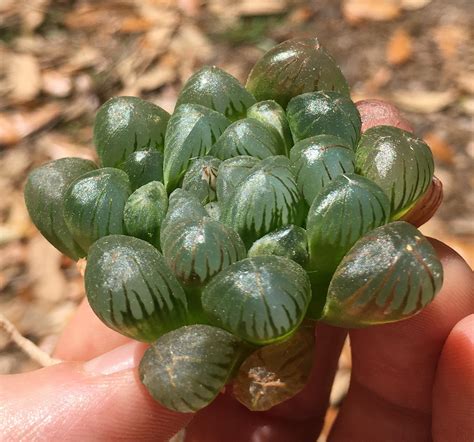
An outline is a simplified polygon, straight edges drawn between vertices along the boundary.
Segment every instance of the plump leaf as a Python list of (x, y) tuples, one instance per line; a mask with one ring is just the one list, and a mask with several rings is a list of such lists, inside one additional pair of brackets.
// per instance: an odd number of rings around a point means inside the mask
[(249, 155), (261, 159), (276, 155), (281, 155), (285, 154), (285, 147), (283, 141), (276, 130), (272, 126), (252, 118), (245, 118), (230, 125), (224, 132), (211, 149), (210, 154), (223, 160), (242, 155)]
[(153, 181), (136, 190), (128, 199), (125, 205), (124, 214), (124, 221), (126, 230), (128, 234), (144, 240), (159, 248), (160, 246), (160, 228), (168, 208), (168, 197), (163, 184), (157, 181)]
[(355, 151), (361, 132), (361, 121), (359, 113), (355, 105), (348, 97), (337, 92), (314, 92), (300, 95), (293, 98), (289, 103), (287, 109), (287, 116), (289, 123), (295, 142), (314, 136), (324, 134), (338, 136), (351, 145)]
[(165, 132), (170, 115), (160, 107), (139, 98), (125, 96), (112, 98), (102, 105), (97, 113), (94, 125), (94, 144), (103, 167), (119, 167), (132, 152), (149, 148), (163, 151)]
[(304, 267), (307, 263), (309, 258), (307, 236), (306, 231), (301, 227), (293, 225), (289, 225), (271, 232), (254, 242), (248, 252), (249, 257), (268, 255), (282, 256), (291, 259)]
[(229, 331), (247, 341), (256, 344), (266, 344), (278, 341), (285, 338), (296, 329), (303, 319), (311, 297), (310, 281), (304, 269), (293, 261), (283, 257), (275, 256), (258, 256), (240, 261), (228, 267), (216, 275), (203, 290), (202, 297), (203, 308), (212, 323)]
[(181, 412), (196, 412), (212, 402), (229, 380), (240, 363), (247, 353), (247, 348), (240, 339), (225, 331), (218, 328), (205, 325), (189, 325), (170, 332), (159, 338), (145, 353), (139, 367), (140, 379), (154, 399), (170, 410)]
[(64, 199), (67, 189), (72, 182), (82, 175), (93, 170), (97, 167), (92, 161), (76, 158), (64, 158), (49, 162), (37, 168), (30, 173), (24, 191), (26, 206), (33, 223), (47, 240), (60, 251), (71, 258), (76, 260), (86, 255), (86, 251), (75, 241), (65, 222), (63, 208)]
[(392, 218), (397, 219), (401, 217), (416, 203), (417, 199), (425, 193), (432, 181), (434, 166), (432, 154), (426, 143), (409, 132), (390, 126), (377, 126), (367, 130), (361, 138), (356, 154), (356, 172), (370, 179), (376, 183), (383, 189), (390, 199), (391, 203)]
[(233, 263), (242, 259), (246, 256), (245, 246), (236, 232), (219, 222), (208, 217), (204, 217), (198, 220), (188, 219), (176, 223), (165, 230), (162, 236), (162, 249), (169, 266), (177, 277), (184, 285), (202, 287), (213, 276)]
[(170, 119), (167, 130), (164, 151), (164, 181), (167, 191), (170, 192), (178, 186), (187, 170), (192, 159), (209, 154), (210, 149), (225, 129), (231, 122), (221, 114), (206, 107), (195, 104), (183, 104), (177, 108), (175, 112)]
[(223, 114), (229, 119), (234, 121), (245, 116), (246, 111), (248, 107), (255, 103), (255, 99), (239, 82), (236, 78), (215, 66), (205, 66), (191, 76), (185, 84), (178, 97), (176, 107), (186, 103), (198, 104), (207, 107)]
[(69, 230), (75, 239), (86, 252), (97, 239), (108, 235), (125, 233), (123, 221), (123, 213), (126, 202), (131, 192), (130, 184), (126, 173), (121, 170), (112, 168), (102, 168), (90, 172), (77, 178), (68, 188), (64, 200), (64, 217)]
[(153, 181), (163, 181), (163, 155), (160, 151), (152, 149), (137, 151), (129, 155), (121, 168), (126, 172), (129, 178), (131, 185), (133, 191), (146, 184)]
[(442, 286), (443, 274), (442, 266), (432, 246), (415, 227), (405, 222), (399, 221), (377, 228), (360, 239), (343, 259), (336, 271), (329, 287), (328, 295), (322, 318), (324, 322), (345, 327), (359, 327), (396, 321), (407, 318), (417, 313), (431, 301)]
[(222, 162), (218, 159), (210, 156), (205, 156), (193, 160), (183, 179), (182, 188), (193, 193), (198, 197), (202, 204), (206, 204), (216, 199), (216, 182), (219, 166)]
[(258, 348), (242, 364), (233, 383), (232, 393), (237, 400), (252, 411), (265, 411), (282, 402), (291, 398), (301, 391), (308, 381), (313, 365), (315, 341), (314, 325), (308, 322), (308, 324), (304, 324), (287, 340)]
[(263, 160), (252, 169), (250, 174), (242, 181), (233, 194), (229, 195), (222, 203), (222, 221), (237, 231), (248, 247), (257, 239), (270, 232), (289, 224), (301, 225), (306, 213), (306, 207), (304, 201), (299, 192), (294, 178), (290, 169), (290, 164), (288, 159), (282, 156), (275, 156)]
[(340, 69), (334, 60), (322, 46), (316, 38), (294, 39), (283, 42), (270, 50), (255, 64), (248, 77), (246, 87), (255, 97), (259, 101), (271, 99), (285, 107), (291, 98), (306, 92), (319, 91), (337, 91), (349, 97), (349, 87)]
[(254, 118), (275, 128), (284, 142), (285, 148), (285, 153), (287, 156), (293, 144), (293, 139), (284, 109), (276, 102), (272, 100), (267, 100), (256, 103), (247, 110), (247, 117)]
[(365, 178), (354, 174), (338, 176), (326, 186), (314, 200), (310, 208), (307, 220), (307, 227), (310, 256), (310, 268), (314, 277), (329, 280), (340, 261), (359, 238), (369, 231), (388, 222), (390, 215), (390, 205), (388, 199), (384, 193), (376, 184)]
[(162, 334), (186, 324), (187, 320), (187, 303), (185, 294), (157, 249), (141, 239), (120, 235), (112, 235), (99, 240), (90, 248), (85, 275), (85, 283), (88, 300), (95, 313), (106, 325), (120, 333), (138, 340), (149, 342), (156, 340)]
[(231, 158), (222, 162), (219, 167), (217, 177), (216, 184), (217, 200), (221, 203), (230, 197), (242, 180), (248, 176), (253, 167), (260, 163), (259, 158), (248, 156), (236, 156), (238, 157)]
[[(206, 210), (200, 202), (197, 196), (188, 191), (178, 188), (170, 194), (167, 214), (161, 225), (161, 238), (168, 228), (172, 228), (179, 223), (188, 220), (198, 221), (204, 217), (209, 216)], [(163, 242), (163, 237), (160, 241)]]
[(355, 156), (350, 144), (338, 137), (331, 135), (319, 135), (297, 142), (290, 153), (290, 159), (298, 186), (308, 205), (310, 206), (314, 199), (327, 184), (337, 176), (342, 174), (353, 173), (355, 166)]

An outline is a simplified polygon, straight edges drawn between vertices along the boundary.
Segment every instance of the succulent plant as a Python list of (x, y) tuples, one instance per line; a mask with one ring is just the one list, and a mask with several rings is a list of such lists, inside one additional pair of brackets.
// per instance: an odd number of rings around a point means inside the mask
[[(401, 320), (416, 314), (434, 298), (442, 286), (443, 270), (433, 248), (416, 228), (434, 214), (442, 198), (441, 184), (434, 175), (433, 159), (429, 147), (407, 130), (409, 126), (394, 107), (379, 101), (352, 103), (348, 86), (338, 66), (316, 39), (297, 39), (281, 43), (262, 57), (251, 71), (245, 87), (218, 67), (204, 67), (186, 82), (171, 116), (159, 107), (135, 97), (114, 97), (98, 110), (93, 136), (101, 166), (86, 160), (70, 158), (53, 161), (32, 171), (25, 188), (25, 201), (32, 220), (51, 244), (74, 260), (87, 256), (85, 283), (88, 300), (94, 312), (107, 326), (129, 337), (151, 343), (139, 367), (140, 379), (154, 398), (173, 411), (192, 412), (207, 406), (230, 381), (234, 396), (251, 410), (265, 410), (297, 394), (304, 386), (311, 372), (312, 353), (319, 340), (314, 333), (315, 320), (342, 327), (363, 327)], [(371, 117), (371, 108), (377, 108), (378, 115)]]

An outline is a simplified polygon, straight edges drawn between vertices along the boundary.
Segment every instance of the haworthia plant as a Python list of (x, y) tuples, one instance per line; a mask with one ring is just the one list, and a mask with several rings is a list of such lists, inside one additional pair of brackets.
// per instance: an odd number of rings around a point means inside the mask
[(151, 148), (163, 151), (165, 132), (170, 115), (160, 107), (139, 98), (126, 96), (122, 97), (114, 97), (101, 106), (97, 114), (94, 126), (94, 144), (103, 167), (116, 167), (121, 165), (133, 151)]
[(219, 159), (209, 156), (198, 158), (192, 161), (190, 166), (183, 179), (182, 188), (191, 192), (197, 196), (203, 205), (216, 200), (216, 185), (218, 170), (221, 163)]
[(215, 111), (203, 106), (195, 104), (184, 104), (179, 106), (170, 119), (167, 130), (164, 151), (164, 181), (167, 191), (170, 192), (179, 185), (192, 160), (198, 157), (207, 155), (216, 141), (225, 129), (231, 122), (221, 114)]
[(392, 215), (395, 220), (402, 217), (428, 188), (432, 180), (434, 168), (433, 158), (430, 150), (426, 143), (409, 132), (390, 126), (376, 126), (369, 129), (363, 134), (356, 152), (356, 172), (370, 179), (379, 185), (390, 198)]
[(99, 238), (112, 234), (120, 234), (125, 233), (123, 218), (123, 213), (126, 202), (131, 192), (130, 184), (126, 173), (118, 169), (110, 168), (102, 168), (84, 174), (71, 183), (64, 197), (64, 217), (68, 228), (75, 240), (86, 251)]
[(49, 162), (32, 171), (29, 176), (24, 190), (25, 200), (29, 215), (40, 232), (51, 244), (63, 253), (75, 260), (88, 254), (74, 238), (65, 223), (63, 200), (69, 185), (79, 177), (91, 171), (95, 170), (97, 166), (91, 161), (78, 158), (64, 158)]
[(349, 87), (340, 69), (334, 60), (321, 45), (316, 37), (305, 39), (295, 39), (286, 41), (268, 51), (255, 65), (248, 76), (246, 87), (255, 97), (259, 101), (271, 99), (285, 107), (292, 98), (305, 92), (320, 91), (337, 91), (349, 97)]
[(160, 242), (160, 233), (161, 225), (168, 209), (168, 198), (163, 184), (157, 181), (153, 181), (136, 190), (128, 199), (125, 205), (124, 212), (124, 221), (126, 232), (130, 235), (147, 241), (159, 248)]
[(143, 383), (154, 398), (169, 409), (180, 412), (195, 412), (209, 404), (219, 393), (230, 379), (234, 372), (248, 352), (248, 347), (237, 337), (219, 328), (206, 325), (191, 325), (176, 329), (166, 334), (159, 339), (146, 351), (139, 368), (140, 377)]
[(311, 297), (310, 281), (304, 269), (293, 261), (287, 258), (276, 256), (258, 256), (245, 259), (231, 265), (215, 276), (205, 288), (202, 294), (202, 307), (212, 323), (229, 331), (250, 343), (259, 344), (267, 344), (281, 340), (288, 336), (296, 329), (303, 319)]
[(154, 341), (163, 334), (187, 323), (187, 301), (184, 293), (162, 256), (152, 245), (140, 239), (121, 235), (111, 235), (97, 241), (89, 251), (85, 277), (86, 292), (90, 304), (95, 313), (111, 328), (129, 337), (148, 342)]
[(326, 304), (323, 311), (322, 320), (328, 323), (348, 327), (359, 327), (396, 321), (409, 317), (418, 312), (432, 300), (441, 287), (443, 279), (443, 270), (435, 251), (426, 238), (413, 226), (403, 221), (399, 221), (379, 227), (360, 239), (343, 259), (336, 271), (330, 284)]
[(295, 144), (290, 153), (290, 158), (298, 187), (305, 199), (310, 206), (314, 199), (329, 182), (339, 175), (343, 174), (354, 173), (355, 164), (355, 156), (351, 145), (342, 139), (333, 135), (318, 135), (301, 141)]
[(163, 181), (163, 155), (160, 151), (152, 149), (137, 151), (129, 155), (124, 163), (121, 167), (128, 175), (132, 189), (135, 190), (144, 185), (152, 181)]
[(231, 75), (215, 66), (205, 66), (191, 76), (185, 84), (178, 97), (176, 107), (186, 103), (193, 103), (205, 106), (223, 114), (229, 119), (234, 121), (245, 116), (246, 110), (255, 103), (255, 98)]
[(291, 171), (289, 160), (282, 156), (275, 156), (263, 160), (253, 168), (248, 176), (228, 198), (224, 199), (222, 207), (222, 220), (239, 233), (247, 246), (251, 245), (255, 240), (272, 231), (288, 224), (301, 224), (306, 214), (306, 207), (304, 201), (299, 192), (293, 175)]
[(247, 110), (247, 117), (254, 118), (271, 126), (276, 129), (284, 143), (285, 147), (285, 153), (287, 156), (293, 144), (293, 139), (284, 109), (276, 102), (272, 100), (267, 100), (256, 103)]
[(295, 142), (314, 136), (324, 134), (337, 136), (341, 138), (355, 149), (359, 140), (361, 131), (361, 121), (359, 113), (354, 103), (346, 96), (336, 92), (314, 92), (300, 95), (293, 98), (289, 103), (287, 109), (287, 116), (289, 123)]
[(238, 121), (229, 126), (224, 132), (211, 149), (210, 154), (223, 160), (242, 155), (247, 155), (261, 159), (277, 155), (281, 155), (285, 154), (285, 147), (284, 142), (276, 130), (271, 126), (258, 120), (251, 118), (248, 118)]

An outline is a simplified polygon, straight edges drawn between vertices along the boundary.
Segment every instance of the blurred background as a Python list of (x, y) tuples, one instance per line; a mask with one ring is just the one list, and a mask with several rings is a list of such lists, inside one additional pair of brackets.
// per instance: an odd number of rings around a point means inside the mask
[[(470, 0), (176, 0), (0, 0), (0, 313), (10, 320), (23, 334), (49, 353), (53, 349), (58, 335), (84, 296), (82, 280), (73, 262), (62, 256), (39, 235), (29, 220), (23, 201), (22, 190), (28, 170), (46, 161), (66, 156), (95, 157), (91, 139), (94, 114), (100, 104), (113, 95), (137, 95), (156, 103), (171, 112), (180, 87), (193, 71), (205, 64), (216, 64), (244, 82), (251, 67), (262, 53), (281, 41), (294, 37), (317, 36), (338, 62), (352, 87), (353, 99), (374, 98), (388, 99), (398, 105), (416, 129), (432, 148), (436, 163), (436, 175), (444, 182), (445, 200), (435, 218), (422, 228), (424, 233), (441, 239), (457, 250), (472, 266), (474, 262), (473, 122), (474, 108), (474, 47), (471, 34), (474, 27), (474, 3)], [(37, 367), (0, 331), (0, 373), (17, 373)], [(343, 396), (350, 373), (350, 358), (345, 350), (333, 397), (335, 407)]]

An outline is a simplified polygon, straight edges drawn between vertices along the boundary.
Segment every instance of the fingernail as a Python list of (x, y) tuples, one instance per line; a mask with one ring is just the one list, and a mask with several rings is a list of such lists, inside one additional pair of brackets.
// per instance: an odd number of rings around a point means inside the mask
[(141, 358), (145, 344), (138, 342), (131, 342), (108, 352), (85, 363), (83, 367), (86, 372), (103, 375), (107, 375), (131, 369), (137, 367)]

